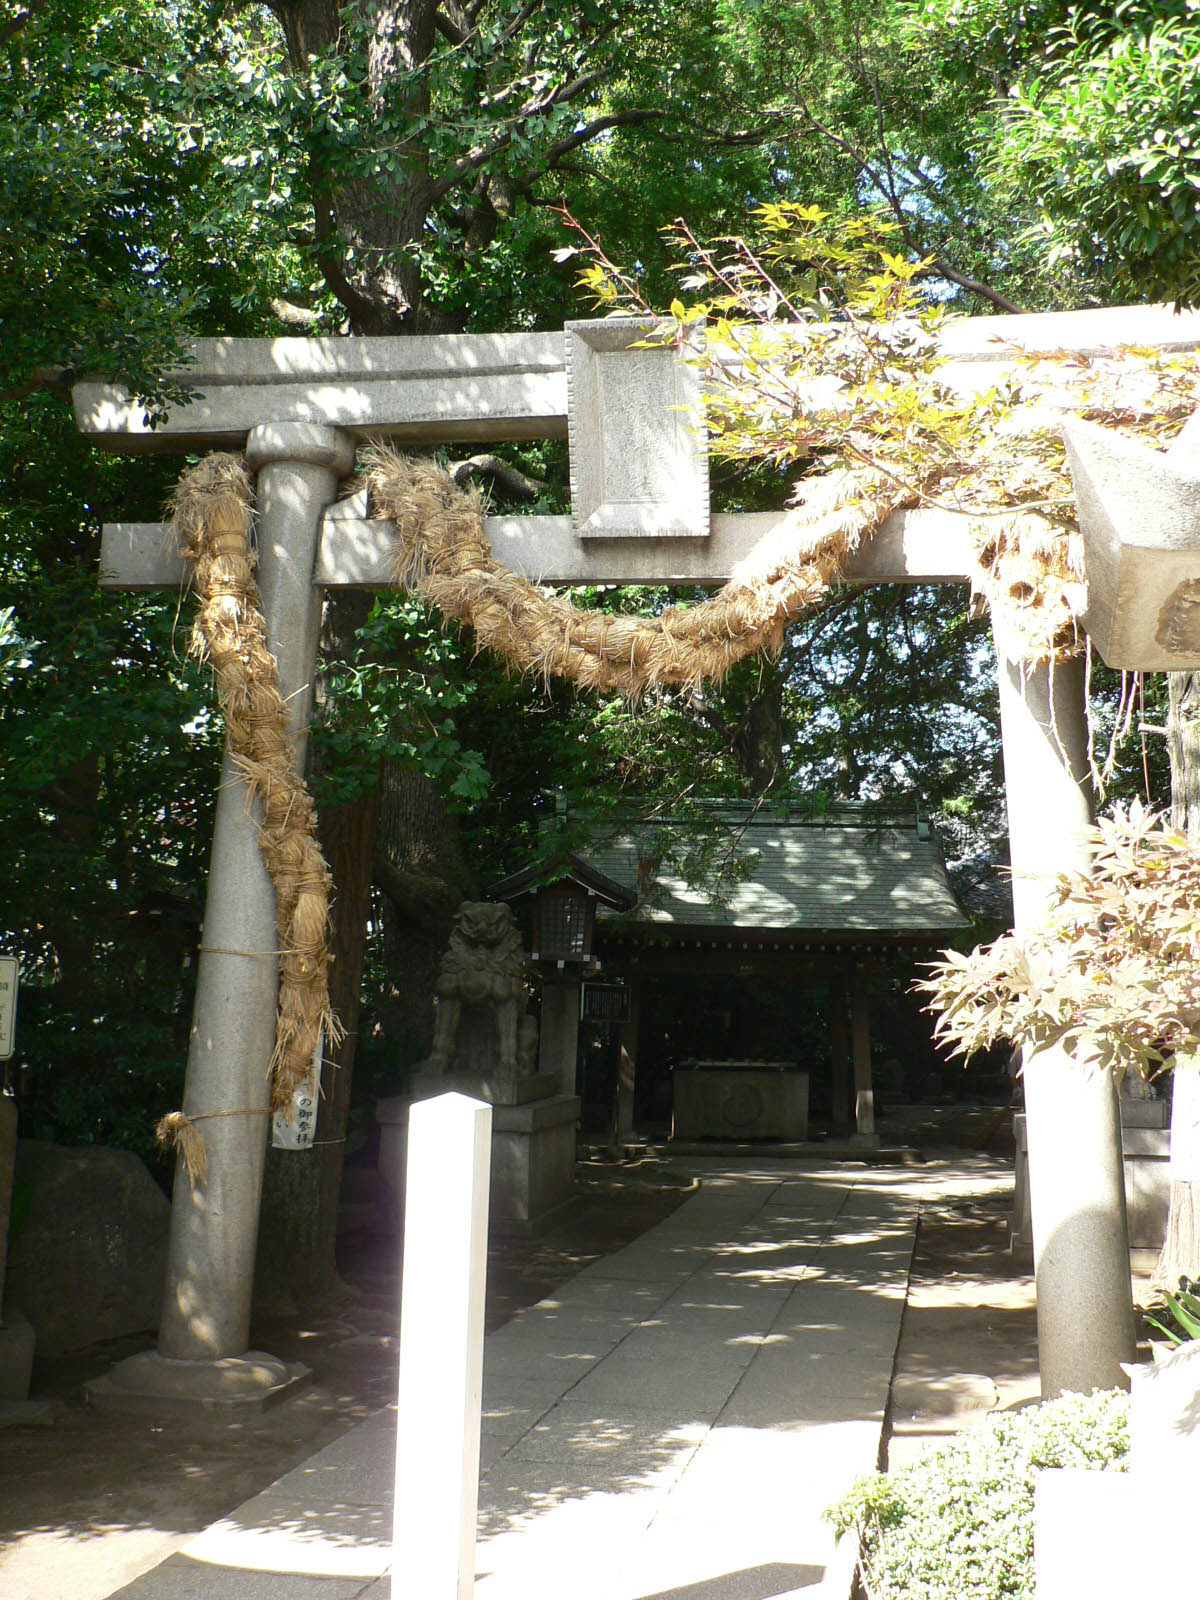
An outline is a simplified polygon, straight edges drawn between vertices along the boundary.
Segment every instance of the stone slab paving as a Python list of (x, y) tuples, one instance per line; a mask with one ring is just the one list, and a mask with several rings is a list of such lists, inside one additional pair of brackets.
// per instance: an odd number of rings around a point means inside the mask
[[(878, 1459), (920, 1203), (995, 1180), (949, 1162), (924, 1170), (786, 1163), (715, 1156), (687, 1161), (703, 1182), (695, 1196), (632, 1244), (590, 1266), (491, 1336), (486, 1344), (476, 1600), (847, 1600), (853, 1561), (820, 1518), (825, 1507)], [(192, 1540), (180, 1553), (116, 1593), (135, 1600), (389, 1600), (394, 1414), (382, 1411)], [(395, 1600), (427, 1600), (398, 1585)]]

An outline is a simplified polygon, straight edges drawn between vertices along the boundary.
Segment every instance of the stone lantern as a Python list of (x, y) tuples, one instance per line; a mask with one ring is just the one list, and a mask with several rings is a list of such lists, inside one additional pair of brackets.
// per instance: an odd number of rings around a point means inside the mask
[(543, 977), (539, 1049), (539, 1071), (556, 1075), (563, 1093), (575, 1094), (582, 974), (594, 963), (593, 944), (597, 906), (626, 911), (636, 904), (635, 893), (605, 876), (573, 852), (556, 861), (533, 865), (491, 886), (488, 898), (514, 903), (529, 898), (532, 902), (532, 959), (541, 965)]
[(592, 963), (596, 898), (573, 877), (551, 886), (540, 887), (533, 893), (533, 918), (532, 959), (556, 963), (561, 970), (568, 963)]

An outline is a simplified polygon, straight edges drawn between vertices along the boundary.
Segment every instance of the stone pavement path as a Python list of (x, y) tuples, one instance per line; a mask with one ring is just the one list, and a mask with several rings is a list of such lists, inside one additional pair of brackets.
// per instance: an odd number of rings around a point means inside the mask
[[(852, 1480), (877, 1465), (920, 1203), (1002, 1184), (1002, 1171), (968, 1161), (921, 1169), (795, 1164), (712, 1157), (688, 1161), (703, 1183), (693, 1198), (631, 1244), (595, 1263), (487, 1338), (476, 1600), (780, 1600), (848, 1595), (850, 1571), (820, 1513)], [(137, 1600), (388, 1600), (394, 1420), (384, 1411), (325, 1449), (118, 1593)]]

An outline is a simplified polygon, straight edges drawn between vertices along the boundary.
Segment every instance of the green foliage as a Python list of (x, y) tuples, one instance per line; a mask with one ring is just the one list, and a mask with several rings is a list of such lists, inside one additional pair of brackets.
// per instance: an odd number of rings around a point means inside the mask
[(827, 1515), (839, 1534), (854, 1529), (863, 1539), (865, 1577), (872, 1600), (900, 1600), (919, 1594), (922, 1600), (1028, 1600), (1033, 1594), (1033, 1502), (1035, 1478), (1041, 1469), (1064, 1467), (1124, 1470), (1128, 1449), (1128, 1394), (1110, 1390), (1085, 1397), (1070, 1395), (1014, 1413), (1004, 1413), (957, 1435), (949, 1444), (892, 1473), (859, 1480)]
[(186, 660), (176, 595), (100, 594), (95, 583), (100, 520), (156, 515), (166, 475), (156, 466), (94, 456), (57, 400), (40, 395), (6, 407), (0, 445), (0, 614), (7, 616), (0, 653), (0, 829), (6, 842), (5, 872), (0, 877), (0, 947), (22, 959), (22, 988), (14, 1062), (24, 1134), (73, 1142), (116, 1142), (151, 1153), (153, 1116), (177, 1105), (187, 1040), (204, 868), (207, 862), (221, 745), (203, 673)]
[[(896, 502), (936, 504), (958, 511), (1034, 508), (1068, 526), (1074, 521), (1074, 498), (1056, 419), (1068, 390), (1077, 410), (1152, 436), (1176, 429), (1197, 402), (1196, 362), (1118, 348), (1108, 359), (1072, 363), (1029, 357), (1016, 376), (976, 395), (963, 396), (943, 375), (949, 359), (937, 342), (946, 311), (922, 286), (932, 260), (914, 260), (896, 245), (900, 225), (876, 215), (836, 216), (818, 206), (783, 200), (762, 205), (750, 214), (755, 233), (705, 244), (681, 221), (664, 230), (675, 245), (681, 293), (647, 330), (645, 344), (679, 347), (703, 375), (709, 452), (717, 459), (761, 462), (778, 471), (806, 463), (860, 472), (859, 487), (891, 491)], [(579, 228), (584, 240), (578, 283), (604, 309), (654, 315), (636, 279), (613, 262), (596, 239)], [(1057, 389), (1054, 407), (1039, 414), (1036, 403), (1049, 383)]]
[(1184, 834), (1156, 825), (1157, 819), (1135, 802), (1091, 830), (1093, 853), (1090, 873), (1060, 877), (1046, 922), (1021, 934), (1011, 933), (967, 956), (950, 950), (917, 987), (930, 995), (938, 1038), (967, 1056), (1001, 1041), (1040, 1046), (1060, 1043), (1076, 1052), (1095, 1053), (1120, 1076), (1127, 1070), (1146, 1076), (1171, 1053), (1194, 1051), (1200, 1027), (1200, 857)]
[(404, 595), (384, 593), (375, 598), (369, 618), (357, 631), (353, 660), (329, 666), (323, 684), (324, 718), (313, 731), (317, 768), (311, 785), (318, 806), (350, 802), (375, 785), (382, 760), (397, 762), (402, 769), (423, 771), (459, 809), (481, 799), (488, 789), (488, 776), (479, 753), (462, 742), (458, 727), (479, 683), (470, 673), (468, 655), (457, 635), (445, 631), (419, 600)]
[[(20, 8), (9, 5), (6, 47), (0, 54), (0, 317), (7, 332), (0, 355), (0, 395), (20, 397), (46, 384), (61, 394), (74, 376), (86, 372), (126, 382), (154, 414), (186, 394), (186, 383), (162, 381), (163, 368), (180, 366), (182, 347), (207, 305), (229, 332), (238, 332), (241, 263), (256, 251), (261, 272), (269, 258), (249, 219), (226, 208), (219, 242), (207, 224), (221, 208), (231, 151), (218, 152), (202, 125), (173, 114), (172, 86), (177, 84), (181, 51), (194, 42), (205, 7), (189, 4), (165, 8), (146, 0), (109, 5), (92, 0), (47, 0), (47, 4)], [(242, 137), (232, 125), (224, 131), (236, 144)]]
[[(1145, 1314), (1145, 1321), (1162, 1335), (1168, 1347), (1175, 1347), (1188, 1341), (1200, 1339), (1200, 1286), (1181, 1276), (1177, 1293), (1167, 1293), (1159, 1315)], [(1162, 1348), (1160, 1343), (1152, 1347), (1155, 1353)]]
[(1038, 248), (1052, 268), (1066, 260), (1081, 276), (1100, 277), (1116, 291), (1135, 300), (1173, 299), (1190, 306), (1200, 299), (1200, 7), (1164, 18), (1156, 5), (1125, 6), (1125, 27), (1099, 44), (1078, 14), (1073, 14), (1062, 51), (1052, 70), (1020, 82), (1011, 92), (995, 162), (998, 179), (1037, 204), (1037, 213), (1025, 224), (1024, 240)]
[(913, 10), (912, 37), (926, 49), (942, 54), (959, 81), (980, 93), (970, 135), (981, 181), (992, 205), (1009, 212), (1014, 224), (1010, 245), (1017, 256), (1038, 261), (1075, 294), (1195, 303), (1199, 297), (1200, 161), (1194, 134), (1200, 115), (1200, 8), (1191, 0), (1125, 0), (1101, 6), (1018, 0), (926, 0)]

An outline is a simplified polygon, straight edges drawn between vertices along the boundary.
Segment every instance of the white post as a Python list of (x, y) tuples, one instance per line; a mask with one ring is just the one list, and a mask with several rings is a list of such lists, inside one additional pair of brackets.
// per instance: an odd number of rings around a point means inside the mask
[[(1056, 1049), (1025, 1052), (1023, 1061), (1042, 1393), (1048, 1398), (1065, 1390), (1082, 1392), (1125, 1385), (1121, 1362), (1133, 1360), (1134, 1342), (1120, 1120), (1115, 1083), (1099, 1065)], [(998, 648), (1000, 702), (1016, 931), (1033, 927), (1045, 916), (1057, 874), (1089, 868), (1086, 829), (1091, 821), (1083, 663), (1077, 660), (1051, 667), (1015, 664)]]
[(492, 1107), (454, 1092), (413, 1104), (410, 1114), (405, 1201), (394, 1520), (392, 1600), (470, 1600), (474, 1590)]

